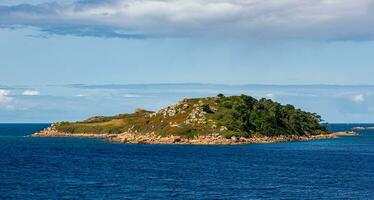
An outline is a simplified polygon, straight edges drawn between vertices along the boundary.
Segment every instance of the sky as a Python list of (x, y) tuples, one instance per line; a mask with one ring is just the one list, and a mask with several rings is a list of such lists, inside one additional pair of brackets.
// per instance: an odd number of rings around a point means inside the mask
[(232, 95), (245, 94), (273, 99), (282, 103), (291, 103), (309, 111), (318, 112), (329, 122), (374, 122), (373, 84), (374, 62), (372, 54), (374, 50), (374, 2), (369, 0), (188, 0), (42, 0), (0, 0), (0, 122), (42, 122), (79, 120), (94, 115), (109, 115), (131, 111), (138, 106), (156, 110), (173, 103), (184, 97), (212, 96), (222, 92)]

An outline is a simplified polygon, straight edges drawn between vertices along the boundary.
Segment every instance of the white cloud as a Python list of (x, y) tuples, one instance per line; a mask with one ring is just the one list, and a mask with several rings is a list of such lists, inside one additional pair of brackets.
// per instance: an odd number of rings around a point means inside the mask
[(74, 96), (79, 97), (86, 97), (90, 95), (85, 94), (78, 94)]
[(140, 95), (130, 94), (124, 94), (123, 96), (126, 98), (137, 98), (142, 97)]
[(359, 40), (369, 40), (374, 39), (374, 28), (372, 24), (374, 17), (374, 2), (369, 0), (241, 0), (127, 0), (104, 0), (100, 1), (77, 1), (73, 3), (62, 3), (58, 2), (35, 5), (4, 6), (0, 8), (0, 25), (6, 26), (19, 25), (36, 26), (48, 32), (60, 34), (91, 35), (113, 37), (124, 37), (133, 35), (173, 37), (194, 36), (209, 36), (265, 38), (334, 40), (346, 39)]
[(357, 94), (359, 95), (355, 95), (353, 98), (353, 102), (354, 101), (357, 103), (361, 103), (365, 101), (365, 96), (362, 94)]
[(14, 109), (14, 106), (12, 105), (13, 101), (13, 98), (8, 95), (10, 95), (10, 91), (8, 90), (4, 90), (0, 89), (0, 107), (2, 107), (8, 110), (10, 110)]
[(35, 90), (27, 90), (23, 91), (22, 95), (25, 96), (39, 96), (40, 94), (40, 92)]

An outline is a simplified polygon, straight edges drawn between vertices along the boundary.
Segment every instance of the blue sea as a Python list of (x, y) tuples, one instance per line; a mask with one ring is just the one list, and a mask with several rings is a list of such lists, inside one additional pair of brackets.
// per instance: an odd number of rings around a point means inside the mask
[[(283, 143), (228, 146), (156, 145), (139, 145), (113, 144), (97, 139), (59, 138), (35, 138), (27, 136), (50, 125), (48, 124), (0, 124), (0, 199), (374, 199), (374, 131), (358, 131), (361, 135), (357, 137), (342, 137), (338, 139)], [(355, 124), (334, 124), (329, 127), (333, 131), (349, 130), (354, 126), (363, 126)]]

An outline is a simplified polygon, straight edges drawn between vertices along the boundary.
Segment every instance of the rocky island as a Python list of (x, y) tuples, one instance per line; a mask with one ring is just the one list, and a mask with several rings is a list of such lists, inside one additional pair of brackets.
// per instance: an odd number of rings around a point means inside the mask
[(325, 125), (321, 123), (321, 117), (315, 113), (306, 112), (296, 108), (291, 105), (282, 105), (269, 99), (263, 98), (259, 100), (246, 95), (225, 97), (222, 93), (214, 97), (184, 99), (176, 104), (154, 112), (141, 109), (136, 109), (134, 113), (128, 114), (121, 114), (109, 117), (99, 116), (90, 118), (86, 120), (77, 122), (62, 122), (54, 123), (48, 128), (38, 133), (32, 135), (38, 137), (46, 136), (51, 137), (84, 137), (103, 138), (113, 142), (139, 144), (238, 144), (267, 143), (293, 141), (304, 141), (309, 140), (333, 138), (344, 135), (357, 135), (353, 132), (349, 132), (329, 133)]

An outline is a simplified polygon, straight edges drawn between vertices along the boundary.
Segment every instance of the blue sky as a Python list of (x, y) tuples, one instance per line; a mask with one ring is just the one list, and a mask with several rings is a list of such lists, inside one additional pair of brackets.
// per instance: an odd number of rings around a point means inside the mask
[[(156, 110), (181, 98), (212, 95), (221, 92), (234, 95), (244, 93), (258, 97), (268, 97), (284, 103), (292, 103), (302, 108), (319, 113), (329, 122), (374, 122), (373, 86), (374, 62), (372, 55), (374, 51), (373, 2), (369, 0), (350, 1), (346, 0), (291, 0), (281, 1), (239, 0), (229, 1), (193, 0), (189, 1), (175, 0), (158, 1), (154, 0), (90, 0), (77, 1), (33, 0), (0, 0), (0, 122), (41, 122), (65, 120), (77, 120), (93, 115), (107, 115), (131, 111), (138, 106)], [(169, 83), (168, 87), (154, 88), (156, 83)], [(131, 89), (126, 88), (130, 84), (144, 84)], [(92, 87), (77, 87), (70, 84), (84, 84)], [(174, 85), (173, 83), (204, 83), (195, 85), (191, 84)], [(260, 88), (254, 88), (253, 84), (267, 84)], [(280, 87), (274, 85), (293, 85)]]

